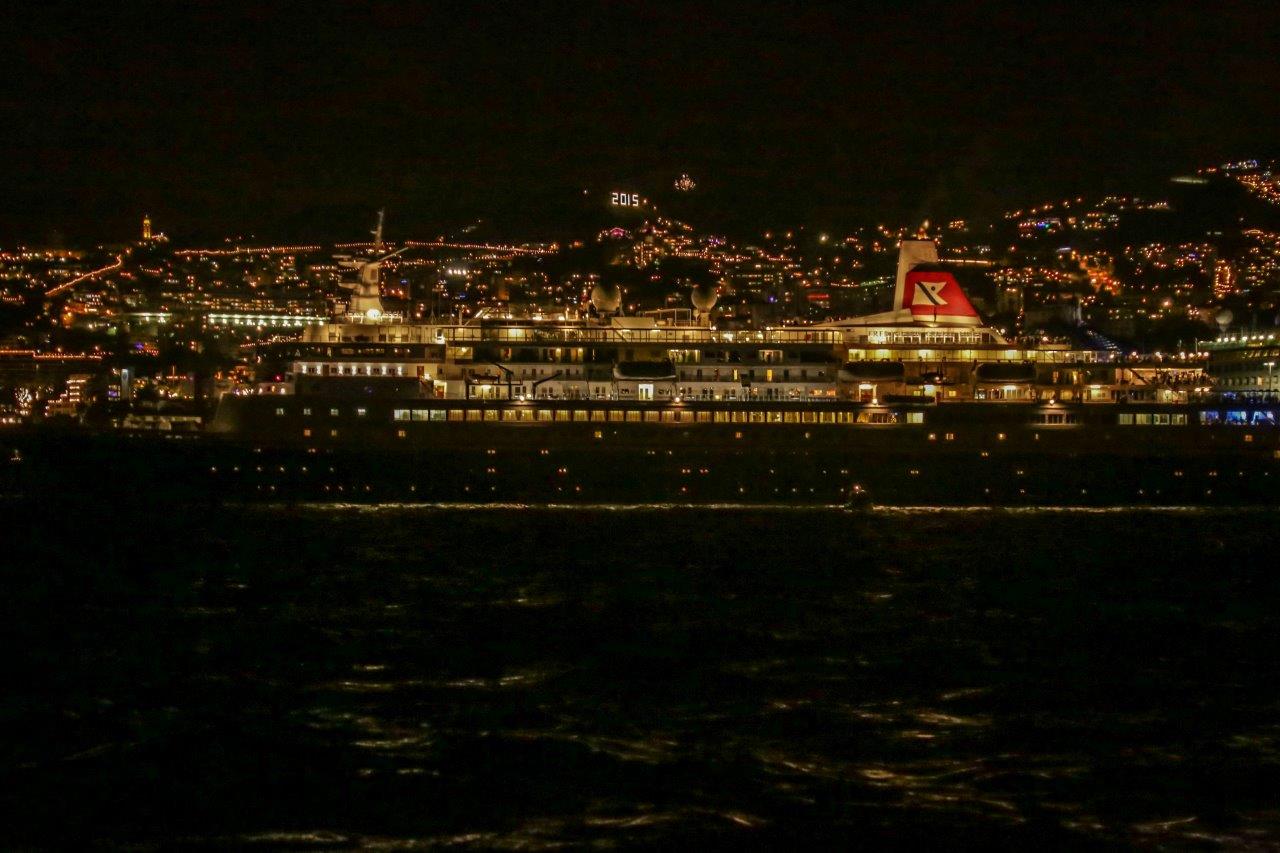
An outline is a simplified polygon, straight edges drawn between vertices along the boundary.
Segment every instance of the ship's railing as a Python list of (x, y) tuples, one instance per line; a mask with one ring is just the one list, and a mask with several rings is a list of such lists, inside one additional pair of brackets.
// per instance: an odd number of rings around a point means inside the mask
[(378, 312), (372, 315), (359, 312), (349, 312), (342, 316), (342, 323), (357, 325), (378, 325), (401, 324), (405, 323), (405, 315), (400, 312)]
[(502, 327), (447, 327), (441, 330), (446, 343), (457, 345), (485, 343), (550, 345), (571, 345), (617, 343), (696, 346), (701, 345), (736, 346), (798, 345), (811, 344), (849, 348), (849, 355), (869, 360), (890, 358), (925, 361), (1034, 361), (1050, 363), (1116, 363), (1121, 359), (1110, 353), (1088, 350), (1026, 349), (989, 345), (980, 347), (969, 344), (932, 344), (914, 349), (925, 349), (928, 355), (916, 355), (902, 345), (869, 345), (846, 342), (841, 331), (821, 330), (764, 330), (654, 329)]
[(1188, 401), (1192, 404), (1222, 406), (1227, 407), (1235, 405), (1247, 406), (1268, 405), (1280, 405), (1280, 394), (1274, 393), (1202, 392), (1188, 394)]
[(507, 343), (600, 343), (613, 342), (671, 344), (840, 344), (843, 340), (841, 332), (818, 330), (717, 330), (698, 328), (660, 328), (644, 329), (609, 327), (487, 327), (459, 326), (442, 329), (446, 341), (452, 343), (496, 342)]

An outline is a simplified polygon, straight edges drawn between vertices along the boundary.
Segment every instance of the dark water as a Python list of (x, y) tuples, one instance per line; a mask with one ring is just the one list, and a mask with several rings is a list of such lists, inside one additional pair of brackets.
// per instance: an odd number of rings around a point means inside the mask
[(1280, 846), (1280, 535), (1275, 512), (876, 512), (865, 517), (827, 510), (484, 510), (313, 508), (131, 514), (101, 509), (41, 514), (11, 508), (4, 581), (5, 661), (0, 842), (4, 847), (242, 845), (321, 847), (676, 845), (710, 847), (1131, 844)]

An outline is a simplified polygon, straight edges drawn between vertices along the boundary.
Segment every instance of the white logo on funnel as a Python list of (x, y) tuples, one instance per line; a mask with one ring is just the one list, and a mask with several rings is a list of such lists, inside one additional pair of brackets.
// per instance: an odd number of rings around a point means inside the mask
[(917, 281), (912, 303), (913, 306), (929, 306), (938, 307), (947, 305), (946, 301), (939, 295), (946, 285), (946, 281), (934, 282)]

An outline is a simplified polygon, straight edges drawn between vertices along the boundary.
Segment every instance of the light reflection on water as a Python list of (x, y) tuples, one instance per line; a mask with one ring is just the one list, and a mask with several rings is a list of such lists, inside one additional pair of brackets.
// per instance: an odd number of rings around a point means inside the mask
[(855, 514), (831, 507), (365, 505), (245, 508), (167, 523), (151, 518), (79, 538), (43, 535), (41, 518), (24, 519), (34, 552), (11, 569), (7, 619), (21, 670), (3, 707), (11, 734), (0, 804), (19, 818), (2, 831), (11, 845), (76, 846), (84, 842), (332, 847), (658, 845), (662, 846), (924, 844), (951, 837), (978, 844), (1280, 844), (1280, 815), (1270, 798), (1280, 780), (1274, 639), (1280, 626), (1280, 584), (1266, 557), (1280, 542), (1270, 511), (1175, 508), (895, 508)]
[(1233, 507), (1190, 505), (1019, 505), (874, 505), (868, 508), (850, 508), (840, 503), (733, 503), (721, 502), (687, 503), (665, 502), (633, 503), (514, 503), (492, 502), (402, 502), (346, 503), (325, 501), (288, 504), (265, 503), (252, 505), (270, 512), (291, 511), (374, 514), (411, 511), (508, 513), (514, 511), (558, 512), (653, 513), (721, 511), (725, 512), (803, 514), (833, 512), (874, 517), (880, 515), (1008, 514), (1013, 515), (1126, 515), (1141, 514), (1164, 515), (1280, 515), (1280, 508), (1262, 505)]

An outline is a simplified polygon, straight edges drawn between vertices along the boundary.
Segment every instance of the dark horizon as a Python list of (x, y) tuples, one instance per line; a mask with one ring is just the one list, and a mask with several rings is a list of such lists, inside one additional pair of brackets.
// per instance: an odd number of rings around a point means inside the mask
[(379, 3), (318, 12), (297, 7), (172, 7), (131, 4), (103, 11), (56, 3), (10, 12), (0, 53), (11, 67), (0, 102), (8, 133), (0, 145), (7, 202), (0, 211), (0, 244), (47, 241), (57, 231), (71, 244), (127, 239), (143, 212), (180, 241), (254, 232), (275, 238), (317, 228), (317, 239), (361, 235), (373, 208), (389, 208), (389, 236), (423, 237), (482, 218), (535, 238), (557, 202), (586, 187), (662, 193), (682, 171), (698, 179), (696, 206), (709, 212), (705, 225), (741, 234), (786, 224), (835, 227), (977, 215), (1078, 194), (1156, 191), (1172, 175), (1225, 160), (1274, 156), (1280, 116), (1272, 107), (1280, 82), (1262, 4), (1235, 3), (1208, 10), (1167, 3), (1126, 9), (1067, 6), (956, 8), (917, 3), (907, 10), (743, 3), (655, 9), (636, 3), (568, 7), (536, 4), (430, 11)]

